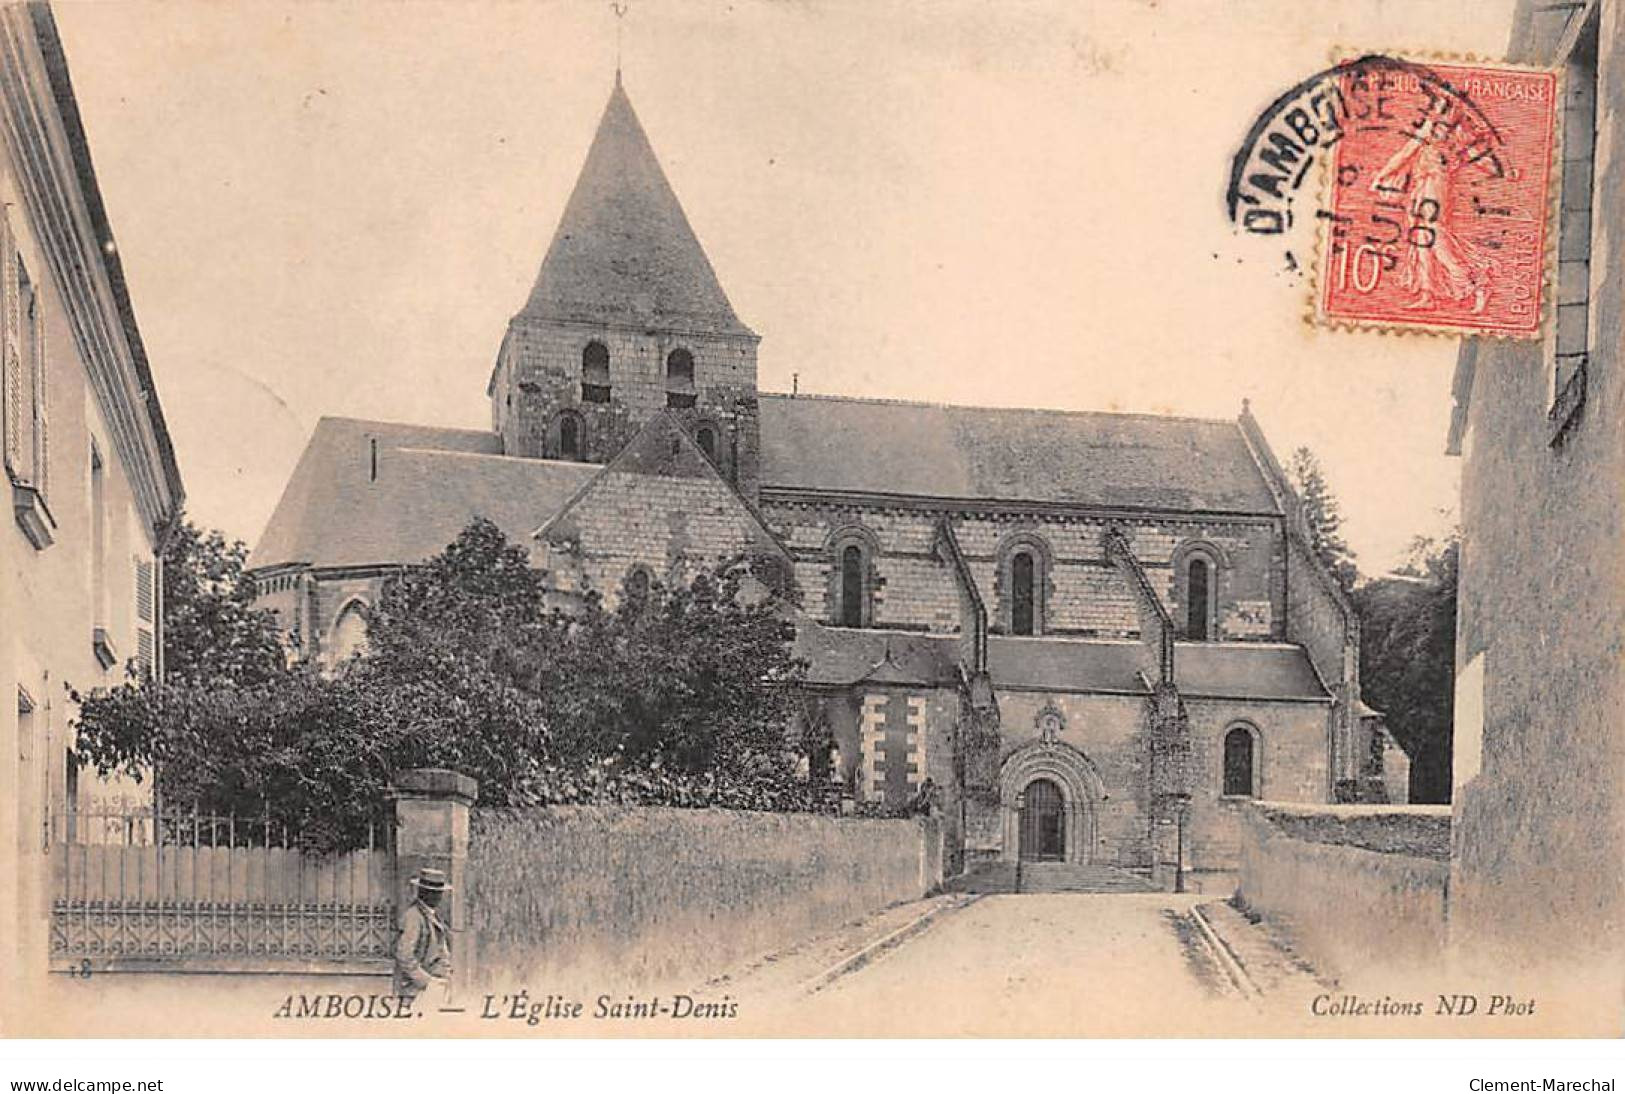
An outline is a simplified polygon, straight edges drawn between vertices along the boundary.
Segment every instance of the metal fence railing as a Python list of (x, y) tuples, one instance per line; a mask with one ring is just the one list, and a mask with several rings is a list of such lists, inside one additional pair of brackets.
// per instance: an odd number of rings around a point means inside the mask
[(271, 819), (147, 807), (75, 809), (59, 814), (53, 824), (51, 954), (54, 962), (104, 959), (172, 961), (212, 959), (248, 964), (267, 959), (355, 961), (386, 958), (392, 945), (395, 881), (390, 828), (375, 824), (363, 849), (324, 855), (305, 849), (299, 834)]

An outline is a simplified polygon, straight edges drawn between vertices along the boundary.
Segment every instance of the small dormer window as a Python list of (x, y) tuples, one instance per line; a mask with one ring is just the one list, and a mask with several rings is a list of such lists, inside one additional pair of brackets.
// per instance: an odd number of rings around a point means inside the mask
[(692, 408), (696, 403), (694, 358), (691, 352), (685, 348), (678, 348), (671, 351), (666, 360), (666, 387), (668, 408)]
[(594, 340), (587, 344), (582, 353), (581, 400), (585, 403), (606, 403), (610, 401), (611, 392), (610, 361), (608, 347), (602, 342)]
[(699, 429), (696, 435), (696, 441), (708, 459), (715, 463), (717, 459), (715, 431), (711, 427), (707, 426)]

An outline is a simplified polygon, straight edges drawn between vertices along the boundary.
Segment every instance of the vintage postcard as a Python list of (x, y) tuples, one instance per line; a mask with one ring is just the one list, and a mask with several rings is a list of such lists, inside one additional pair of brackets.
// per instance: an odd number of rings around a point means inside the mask
[(6, 1037), (512, 1038), (1615, 1038), (1625, 1031), (1625, 450), (1619, 441), (1625, 382), (1625, 3), (1430, 2), (1188, 3), (230, 3), (42, 0), (0, 5), (0, 352), (9, 514), (0, 541), (0, 882), (6, 924), (0, 1026)]

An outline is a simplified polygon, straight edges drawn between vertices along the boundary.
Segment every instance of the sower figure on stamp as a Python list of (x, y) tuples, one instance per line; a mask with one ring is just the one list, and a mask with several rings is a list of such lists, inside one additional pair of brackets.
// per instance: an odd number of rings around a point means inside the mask
[(1461, 232), (1456, 217), (1459, 187), (1455, 175), (1470, 163), (1413, 134), (1372, 179), (1372, 190), (1407, 194), (1405, 246), (1398, 261), (1402, 284), (1415, 293), (1407, 309), (1433, 308), (1437, 294), (1459, 303), (1472, 299), (1471, 313), (1476, 314), (1485, 310), (1491, 277), (1497, 265), (1493, 257)]
[(398, 995), (412, 1001), (433, 984), (448, 985), (451, 973), (451, 959), (448, 929), (438, 916), (437, 909), (444, 896), (451, 888), (443, 871), (424, 867), (413, 880), (416, 893), (415, 901), (402, 912), (395, 954), (394, 991)]

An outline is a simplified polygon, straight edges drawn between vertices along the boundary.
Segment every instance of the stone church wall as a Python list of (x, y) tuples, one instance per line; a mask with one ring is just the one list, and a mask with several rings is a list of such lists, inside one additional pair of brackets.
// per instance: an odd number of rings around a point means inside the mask
[(282, 634), (298, 637), (300, 654), (314, 654), (330, 665), (334, 655), (334, 634), (340, 615), (354, 603), (364, 610), (376, 605), (386, 578), (385, 573), (368, 571), (311, 572), (302, 570), (289, 573), (259, 576), (255, 607), (274, 611)]
[(1001, 690), (998, 694), (1005, 756), (1040, 738), (1039, 715), (1051, 705), (1060, 711), (1065, 724), (1056, 739), (1081, 751), (1094, 766), (1105, 789), (1105, 800), (1095, 802), (1095, 843), (1088, 856), (1094, 861), (1126, 867), (1150, 866), (1148, 776), (1145, 766), (1149, 751), (1143, 732), (1144, 698), (1131, 696), (1079, 695), (1049, 692)]
[(536, 545), (534, 563), (550, 571), (561, 592), (600, 591), (610, 607), (617, 602), (624, 576), (635, 566), (646, 566), (654, 578), (667, 583), (686, 582), (705, 566), (747, 550), (761, 535), (729, 486), (713, 478), (656, 476), (611, 470), (594, 483), (593, 494), (568, 515), (573, 532), (570, 545)]
[[(1124, 528), (1155, 589), (1176, 620), (1183, 620), (1184, 583), (1175, 572), (1181, 549), (1203, 543), (1218, 556), (1217, 623), (1221, 637), (1232, 640), (1284, 638), (1282, 599), (1284, 594), (1278, 530), (1274, 520), (1143, 519), (1133, 522), (1085, 515), (1013, 516), (959, 511), (950, 514), (969, 568), (989, 609), (992, 632), (1008, 631), (1008, 611), (1000, 566), (1014, 542), (1038, 542), (1048, 557), (1044, 586), (1045, 633), (1097, 637), (1136, 637), (1139, 624), (1134, 599), (1102, 552), (1101, 538), (1109, 524)], [(878, 627), (948, 633), (958, 630), (960, 610), (952, 572), (931, 553), (935, 526), (942, 511), (794, 503), (767, 496), (763, 515), (791, 549), (809, 613), (833, 622), (837, 594), (831, 541), (844, 532), (859, 529), (879, 547), (871, 562), (873, 618)]]
[(1230, 728), (1246, 725), (1256, 731), (1254, 756), (1257, 797), (1271, 802), (1326, 803), (1330, 795), (1330, 707), (1323, 703), (1185, 699), (1191, 735), (1191, 801), (1187, 835), (1187, 860), (1199, 869), (1232, 870), (1238, 865), (1241, 842), (1240, 813), (1251, 799), (1224, 796), (1223, 741)]

